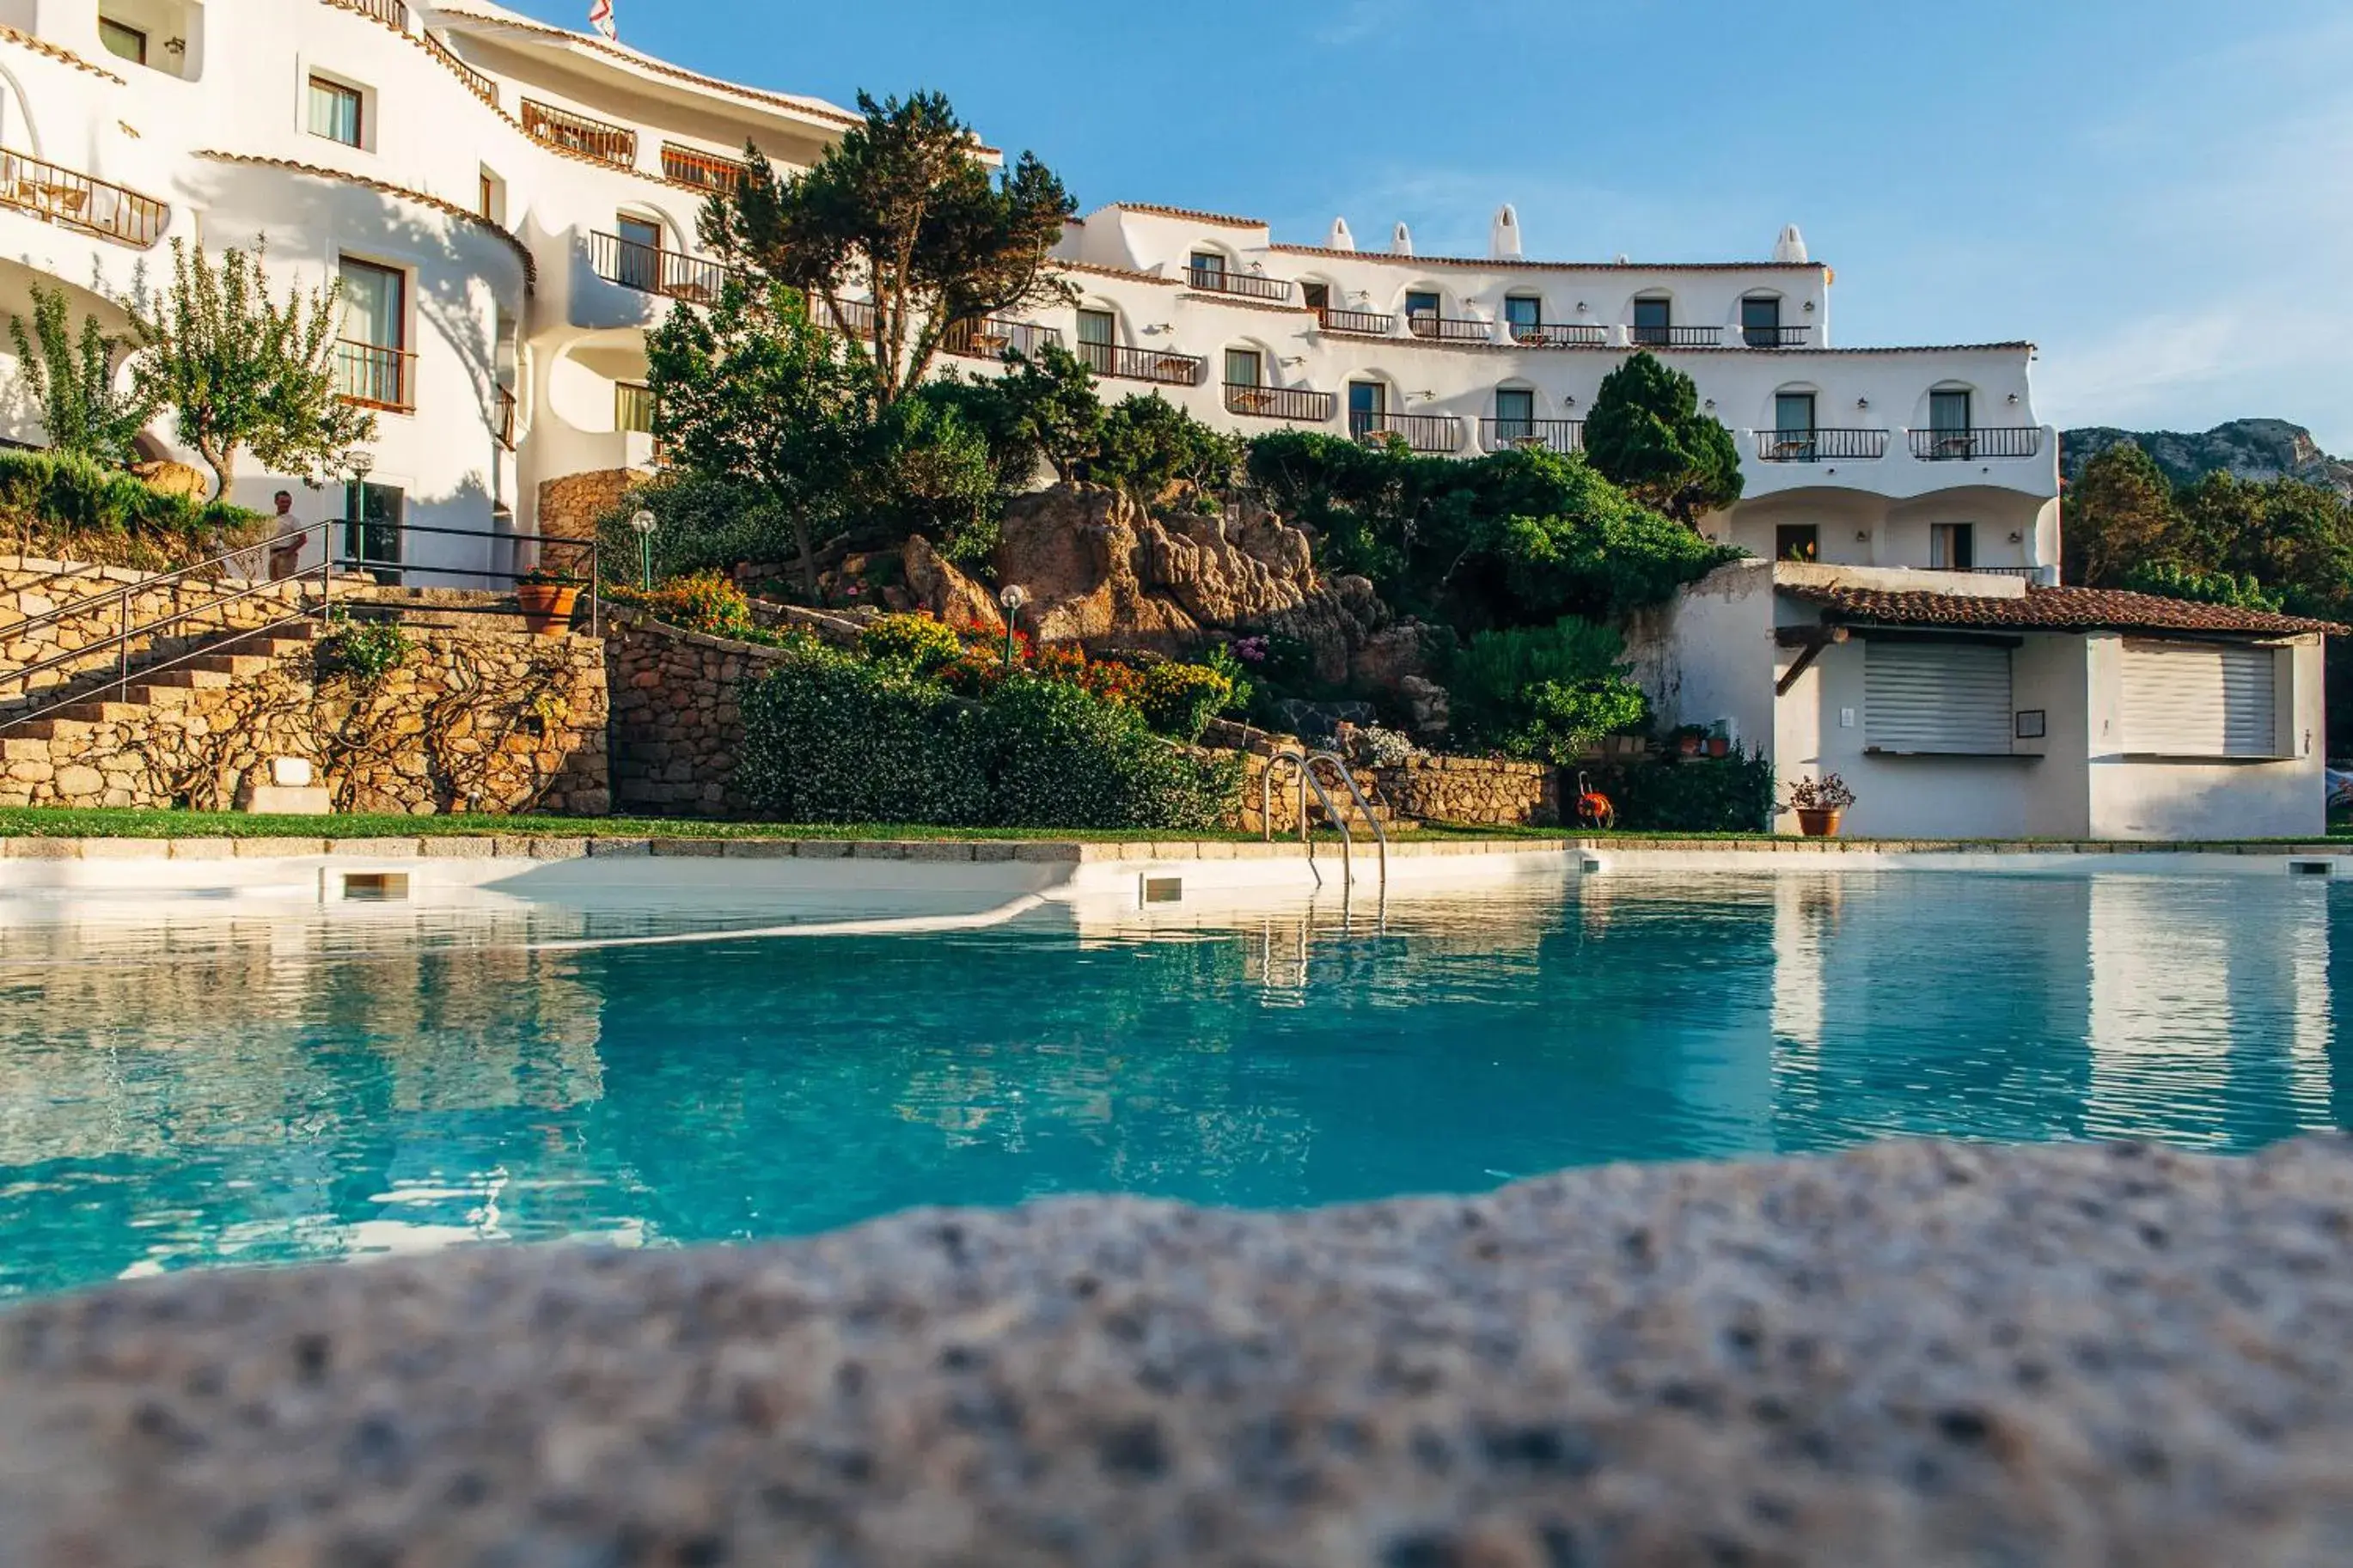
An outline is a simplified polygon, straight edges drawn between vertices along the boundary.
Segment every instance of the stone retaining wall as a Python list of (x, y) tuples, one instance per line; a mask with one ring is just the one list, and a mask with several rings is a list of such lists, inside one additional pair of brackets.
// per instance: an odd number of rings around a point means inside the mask
[(716, 816), (744, 816), (750, 808), (733, 783), (744, 736), (739, 703), (742, 684), (784, 657), (775, 648), (676, 629), (642, 616), (615, 615), (606, 628), (607, 671), (613, 706), (611, 774), (614, 803), (622, 811)]
[[(72, 694), (75, 686), (120, 667), (120, 647), (103, 646), (123, 629), (185, 614), (190, 618), (163, 635), (135, 640), (132, 652), (134, 666), (183, 653), (234, 629), (254, 629), (283, 620), (301, 607), (302, 588), (294, 583), (263, 585), (251, 596), (223, 604), (220, 596), (246, 585), (189, 580), (155, 587), (156, 575), (130, 569), (21, 557), (0, 557), (0, 710)], [(27, 679), (12, 672), (86, 648), (89, 654)], [(96, 601), (73, 615), (27, 628), (24, 623), (86, 601)]]
[(1388, 804), (1402, 816), (1417, 820), (1483, 826), (1552, 826), (1562, 822), (1562, 776), (1559, 770), (1543, 763), (1492, 759), (1428, 756), (1415, 758), (1399, 767), (1372, 770)]
[(586, 637), (542, 638), (507, 632), (435, 629), (416, 634), (416, 650), (403, 666), (366, 687), (343, 675), (321, 679), (310, 649), (277, 655), (263, 670), (238, 675), (229, 686), (153, 689), (143, 700), (104, 703), (98, 721), (48, 721), (53, 736), (0, 738), (0, 805), (232, 808), (248, 784), (263, 782), (271, 758), (311, 760), (340, 811), (431, 815), (455, 811), (603, 813), (609, 808), (605, 752), (607, 699), (601, 645)]
[[(582, 472), (547, 480), (539, 487), (535, 531), (545, 536), (584, 541), (595, 538), (600, 519), (617, 508), (633, 485), (642, 482), (648, 476), (631, 468)], [(634, 581), (635, 563), (628, 564), (628, 575)]]

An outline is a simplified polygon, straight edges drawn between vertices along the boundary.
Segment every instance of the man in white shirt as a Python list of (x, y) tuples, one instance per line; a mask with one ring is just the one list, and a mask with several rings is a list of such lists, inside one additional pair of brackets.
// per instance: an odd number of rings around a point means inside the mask
[(293, 497), (290, 491), (280, 490), (275, 496), (276, 529), (269, 552), (269, 576), (271, 581), (282, 581), (296, 574), (299, 569), (304, 526), (293, 514)]

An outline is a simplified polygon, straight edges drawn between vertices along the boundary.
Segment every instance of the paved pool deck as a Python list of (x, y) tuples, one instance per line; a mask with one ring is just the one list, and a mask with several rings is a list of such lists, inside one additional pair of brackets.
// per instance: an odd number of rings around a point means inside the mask
[(2322, 1139), (2231, 1161), (2134, 1147), (1883, 1144), (1832, 1160), (1588, 1169), (1472, 1199), (1428, 1199), (1304, 1214), (1244, 1215), (1125, 1200), (1065, 1200), (1004, 1213), (918, 1213), (795, 1244), (667, 1252), (490, 1250), (362, 1267), (195, 1273), (0, 1312), (0, 1562), (38, 1568), (191, 1564), (827, 1563), (859, 1568), (1077, 1564), (1367, 1568), (1634, 1568), (1689, 1564), (2034, 1564), (2041, 1568), (2303, 1568), (2353, 1560), (2353, 1145)]

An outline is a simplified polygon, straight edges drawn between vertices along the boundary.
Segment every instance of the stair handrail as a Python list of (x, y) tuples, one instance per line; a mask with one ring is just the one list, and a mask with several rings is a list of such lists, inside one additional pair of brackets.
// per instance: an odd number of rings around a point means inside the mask
[(1315, 859), (1315, 847), (1308, 814), (1308, 796), (1311, 789), (1329, 819), (1339, 828), (1343, 854), (1344, 887), (1353, 889), (1353, 834), (1350, 819), (1339, 808), (1316, 771), (1317, 763), (1329, 763), (1336, 771), (1355, 807), (1371, 829), (1377, 846), (1379, 885), (1385, 897), (1388, 875), (1388, 844), (1385, 827), (1368, 803), (1346, 762), (1336, 753), (1326, 751), (1311, 752), (1302, 749), (1282, 749), (1271, 754), (1261, 776), (1261, 828), (1265, 842), (1273, 840), (1272, 802), (1275, 773), (1284, 765), (1296, 769), (1301, 778), (1299, 810), (1300, 829), (1306, 858), (1320, 888), (1323, 879)]
[[(1311, 777), (1315, 763), (1328, 763), (1333, 766), (1345, 784), (1357, 811), (1372, 829), (1377, 846), (1380, 885), (1385, 894), (1388, 876), (1388, 842), (1384, 826), (1368, 803), (1356, 778), (1354, 769), (1336, 752), (1324, 751), (1313, 753), (1308, 760)], [(1342, 823), (1344, 842), (1351, 837), (1346, 825)]]
[[(195, 574), (259, 551), (281, 551), (292, 544), (305, 543), (311, 535), (343, 525), (343, 520), (329, 520), (308, 525), (299, 531), (280, 534), (264, 542), (251, 544), (168, 573), (143, 577), (137, 584), (119, 584), (114, 588), (0, 627), (0, 636), (15, 637), (31, 629), (71, 617), (95, 606), (119, 602), (126, 593), (142, 593), (174, 586)], [(265, 581), (248, 584), (267, 589), (276, 584)]]

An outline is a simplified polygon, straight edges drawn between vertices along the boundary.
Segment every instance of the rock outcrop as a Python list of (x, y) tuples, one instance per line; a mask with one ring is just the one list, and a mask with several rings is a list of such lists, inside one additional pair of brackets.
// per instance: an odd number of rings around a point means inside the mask
[(1002, 612), (993, 593), (937, 553), (929, 542), (919, 535), (910, 539), (902, 552), (906, 589), (914, 606), (930, 612), (954, 626), (971, 627), (1001, 635), (1004, 627)]
[(213, 486), (210, 478), (201, 469), (174, 460), (152, 460), (131, 465), (130, 472), (158, 494), (202, 502), (209, 497)]
[(2128, 442), (2141, 447), (2177, 485), (2188, 485), (2212, 473), (2226, 472), (2248, 481), (2292, 478), (2330, 489), (2353, 500), (2353, 464), (2329, 456), (2305, 427), (2276, 419), (2243, 419), (2222, 425), (2202, 434), (2168, 431), (2133, 432), (2104, 426), (2064, 431), (2061, 437), (2063, 472), (2072, 484), (2090, 459), (2110, 447)]

